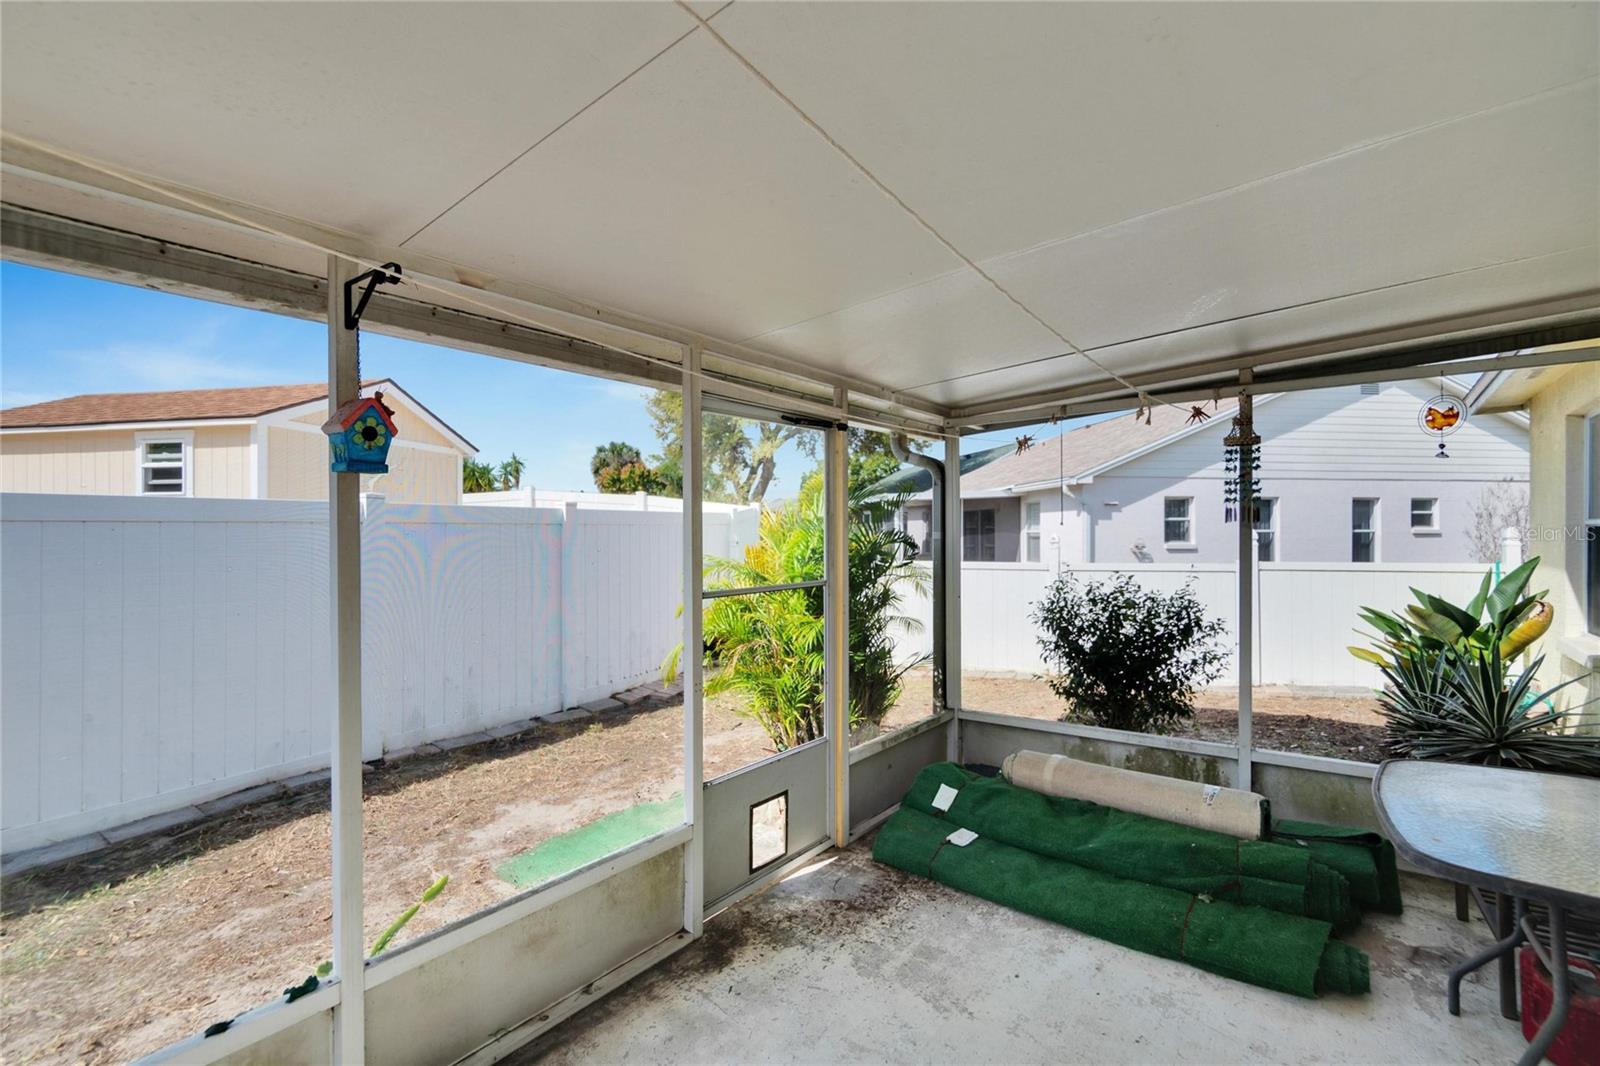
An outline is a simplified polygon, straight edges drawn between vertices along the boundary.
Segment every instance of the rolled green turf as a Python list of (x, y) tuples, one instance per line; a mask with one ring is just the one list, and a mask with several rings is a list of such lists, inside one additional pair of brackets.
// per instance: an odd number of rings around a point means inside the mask
[(941, 819), (903, 805), (880, 829), (874, 844), (874, 859), (957, 889), (1072, 928), (1107, 941), (1170, 959), (1183, 960), (1206, 971), (1308, 998), (1320, 992), (1365, 993), (1370, 988), (1366, 955), (1330, 938), (1329, 923), (1249, 906), (1242, 906), (1114, 876), (1008, 845), (982, 835), (963, 847), (946, 841), (953, 827)]
[(1314, 859), (1341, 872), (1349, 883), (1352, 896), (1360, 904), (1389, 914), (1401, 914), (1403, 909), (1394, 847), (1388, 839), (1375, 832), (1355, 827), (1334, 826), (1302, 821), (1280, 820), (1273, 824), (1273, 840), (1281, 843), (1303, 846)]
[[(1343, 876), (1317, 860), (1307, 847), (1246, 840), (1123, 811), (1082, 800), (1049, 796), (1013, 785), (1003, 779), (979, 776), (949, 762), (924, 767), (903, 798), (901, 804), (1006, 844), (1108, 874), (1208, 897), (1326, 921), (1343, 930), (1358, 924), (1360, 915)], [(948, 811), (938, 812), (932, 804), (942, 784), (958, 791)]]

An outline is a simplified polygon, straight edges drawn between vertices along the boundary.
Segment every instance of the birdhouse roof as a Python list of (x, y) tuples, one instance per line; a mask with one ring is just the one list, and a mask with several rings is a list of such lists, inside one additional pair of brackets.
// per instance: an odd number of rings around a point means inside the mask
[(346, 430), (371, 409), (384, 423), (391, 435), (396, 433), (391, 410), (381, 401), (382, 393), (377, 393), (371, 397), (358, 397), (340, 406), (327, 421), (323, 423), (322, 429), (326, 433)]

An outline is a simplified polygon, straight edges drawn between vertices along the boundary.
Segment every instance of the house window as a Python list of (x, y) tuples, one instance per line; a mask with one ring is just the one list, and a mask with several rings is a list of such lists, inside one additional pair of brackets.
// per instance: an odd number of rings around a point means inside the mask
[(191, 494), (188, 465), (190, 458), (192, 439), (187, 435), (162, 436), (142, 434), (136, 437), (137, 482), (138, 494), (186, 496)]
[(994, 561), (996, 557), (995, 533), (996, 511), (992, 508), (965, 510), (963, 517), (963, 559), (969, 561)]
[(1588, 417), (1586, 425), (1587, 471), (1588, 480), (1584, 535), (1586, 539), (1585, 549), (1585, 593), (1587, 612), (1587, 628), (1591, 634), (1600, 635), (1600, 413)]
[(1357, 498), (1352, 501), (1352, 553), (1351, 558), (1353, 562), (1375, 562), (1377, 557), (1376, 545), (1378, 500), (1369, 498)]
[(1189, 497), (1166, 497), (1164, 501), (1164, 542), (1170, 546), (1186, 546), (1194, 544), (1192, 519), (1192, 509), (1193, 499)]
[(1041, 534), (1040, 529), (1041, 505), (1038, 501), (1024, 504), (1025, 561), (1036, 563), (1041, 561)]
[(1253, 527), (1256, 533), (1257, 558), (1259, 562), (1275, 562), (1277, 502), (1275, 498), (1257, 497), (1254, 501), (1254, 520)]
[(1438, 517), (1438, 498), (1412, 498), (1410, 502), (1410, 516), (1411, 527), (1414, 532), (1435, 532), (1439, 530)]

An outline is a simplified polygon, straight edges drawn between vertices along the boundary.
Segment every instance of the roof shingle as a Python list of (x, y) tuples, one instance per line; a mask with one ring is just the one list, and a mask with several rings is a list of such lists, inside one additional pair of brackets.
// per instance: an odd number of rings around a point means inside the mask
[[(40, 428), (150, 422), (191, 421), (255, 417), (327, 397), (327, 383), (309, 383), (237, 388), (150, 392), (87, 394), (0, 410), (0, 428)], [(366, 381), (363, 388), (381, 382)]]
[[(1036, 443), (1026, 451), (998, 459), (961, 478), (963, 490), (997, 489), (1057, 480), (1064, 476), (1067, 480), (1152, 444), (1162, 441), (1186, 428), (1188, 413), (1162, 404), (1152, 409), (1148, 425), (1132, 413), (1077, 428)], [(1229, 401), (1211, 413), (1214, 419), (1230, 419), (1237, 401)]]

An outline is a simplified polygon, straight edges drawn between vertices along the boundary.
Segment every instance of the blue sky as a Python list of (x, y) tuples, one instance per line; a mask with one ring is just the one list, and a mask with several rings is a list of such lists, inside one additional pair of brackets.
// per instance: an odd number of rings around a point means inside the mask
[[(0, 406), (11, 407), (82, 393), (207, 388), (321, 381), (326, 375), (326, 333), (322, 324), (8, 263), (0, 264)], [(649, 456), (659, 448), (645, 409), (645, 388), (451, 350), (442, 347), (368, 334), (361, 341), (364, 377), (391, 377), (480, 448), (480, 457), (496, 463), (515, 450), (528, 464), (522, 484), (553, 489), (593, 489), (588, 463), (595, 447), (610, 440), (628, 441)], [(769, 500), (790, 497), (813, 462), (791, 447), (782, 451)], [(1026, 430), (973, 437), (963, 451), (993, 447)]]

